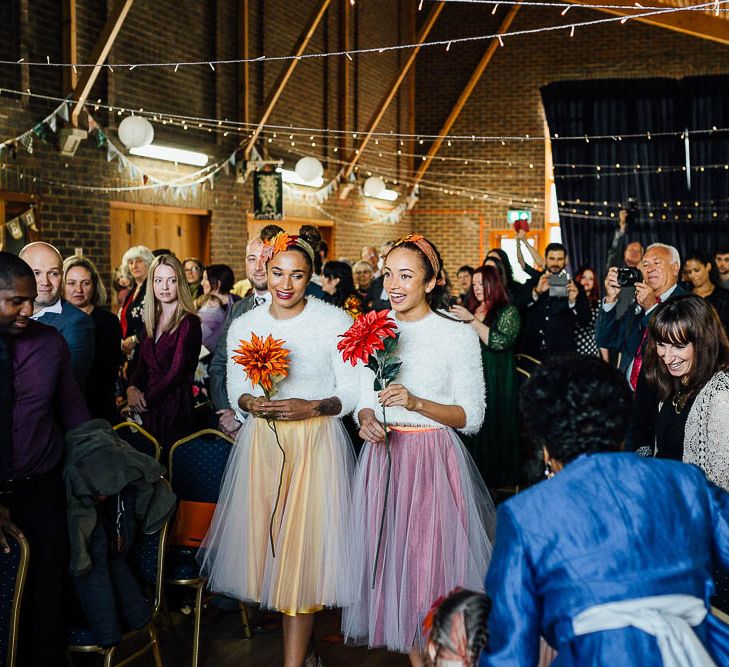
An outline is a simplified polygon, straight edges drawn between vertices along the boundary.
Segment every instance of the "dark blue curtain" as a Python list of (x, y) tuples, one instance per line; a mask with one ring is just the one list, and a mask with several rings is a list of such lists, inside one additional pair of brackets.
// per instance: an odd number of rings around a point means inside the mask
[(641, 241), (645, 245), (658, 241), (675, 245), (682, 254), (694, 248), (712, 251), (720, 244), (729, 242), (729, 172), (723, 168), (729, 161), (729, 133), (720, 130), (729, 127), (729, 76), (685, 78), (681, 80), (661, 78), (556, 82), (541, 89), (552, 145), (556, 189), (563, 237), (574, 268), (589, 264), (603, 276), (608, 248), (616, 228), (619, 205), (634, 201), (634, 210), (628, 232), (628, 239)]

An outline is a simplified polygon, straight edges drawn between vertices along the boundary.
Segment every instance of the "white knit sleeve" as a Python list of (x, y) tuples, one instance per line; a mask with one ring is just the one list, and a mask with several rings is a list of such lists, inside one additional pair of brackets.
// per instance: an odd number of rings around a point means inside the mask
[(708, 459), (705, 471), (709, 480), (723, 489), (729, 492), (729, 391), (717, 391), (711, 401), (708, 412), (708, 439), (707, 448)]
[(235, 363), (232, 358), (235, 350), (239, 345), (241, 338), (245, 338), (246, 329), (242, 317), (233, 321), (228, 330), (226, 345), (227, 361), (226, 382), (229, 402), (239, 420), (243, 420), (248, 417), (248, 413), (241, 410), (238, 404), (238, 400), (241, 395), (245, 393), (253, 394), (254, 390), (244, 371), (243, 367)]
[(356, 368), (358, 379), (358, 396), (353, 415), (356, 424), (360, 426), (359, 417), (359, 412), (364, 409), (372, 409), (377, 416), (379, 404), (376, 402), (377, 394), (374, 389), (374, 384), (375, 376), (374, 372), (362, 364), (358, 364)]
[(460, 323), (455, 330), (452, 349), (458, 353), (451, 365), (452, 380), (454, 384), (455, 403), (463, 408), (466, 416), (466, 426), (458, 430), (466, 434), (476, 434), (483, 423), (486, 404), (486, 391), (479, 339), (475, 331), (466, 325)]
[(330, 307), (333, 312), (332, 333), (330, 341), (331, 358), (334, 374), (334, 379), (336, 390), (334, 395), (339, 398), (342, 408), (338, 416), (342, 417), (350, 413), (354, 410), (359, 394), (359, 374), (356, 368), (353, 368), (349, 362), (345, 363), (337, 347), (341, 334), (345, 333), (352, 323), (352, 319), (343, 311)]

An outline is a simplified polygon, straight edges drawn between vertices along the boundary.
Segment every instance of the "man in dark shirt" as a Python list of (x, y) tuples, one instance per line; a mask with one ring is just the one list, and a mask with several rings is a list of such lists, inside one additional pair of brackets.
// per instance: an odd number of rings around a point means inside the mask
[(72, 371), (68, 346), (56, 329), (31, 320), (34, 301), (37, 295), (35, 278), (30, 266), (14, 255), (0, 251), (0, 423), (0, 548), (7, 549), (6, 533), (18, 536), (21, 532), (29, 541), (31, 558), (22, 607), (20, 647), (20, 665), (56, 667), (65, 663), (64, 609), (63, 596), (68, 566), (68, 542), (65, 505), (65, 491), (61, 475), (61, 465), (64, 452), (64, 433), (90, 418)]
[[(567, 264), (566, 248), (561, 244), (552, 242), (547, 246), (545, 255), (546, 271), (526, 283), (531, 289), (531, 299), (525, 308), (526, 320), (521, 342), (521, 351), (544, 362), (550, 357), (576, 350), (575, 326), (589, 324), (591, 315), (589, 304), (583, 287), (564, 275)], [(553, 278), (564, 276), (565, 286), (560, 290), (551, 285)]]

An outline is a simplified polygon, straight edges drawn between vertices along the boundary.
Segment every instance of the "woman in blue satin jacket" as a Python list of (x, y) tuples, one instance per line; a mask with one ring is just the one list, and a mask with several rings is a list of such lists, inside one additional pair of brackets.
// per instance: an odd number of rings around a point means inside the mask
[(712, 567), (729, 568), (729, 495), (707, 481), (700, 469), (674, 461), (647, 459), (619, 451), (627, 428), (630, 398), (624, 376), (598, 359), (571, 355), (545, 363), (534, 375), (522, 394), (522, 408), (532, 441), (543, 447), (546, 480), (504, 503), (499, 509), (494, 553), (486, 579), (486, 590), (494, 602), (489, 620), (489, 644), (481, 659), (481, 667), (537, 665), (540, 634), (558, 651), (554, 666), (623, 665), (729, 665), (729, 628), (710, 613), (708, 601), (713, 591)]

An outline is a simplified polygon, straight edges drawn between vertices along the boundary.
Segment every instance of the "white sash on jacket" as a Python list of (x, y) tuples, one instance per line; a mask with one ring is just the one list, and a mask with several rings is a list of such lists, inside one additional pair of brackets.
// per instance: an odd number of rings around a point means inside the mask
[(573, 620), (573, 631), (576, 636), (607, 630), (619, 629), (631, 626), (656, 637), (664, 667), (717, 667), (692, 628), (702, 623), (708, 612), (704, 601), (699, 598), (688, 595), (664, 595), (634, 599), (593, 606), (577, 615)]

